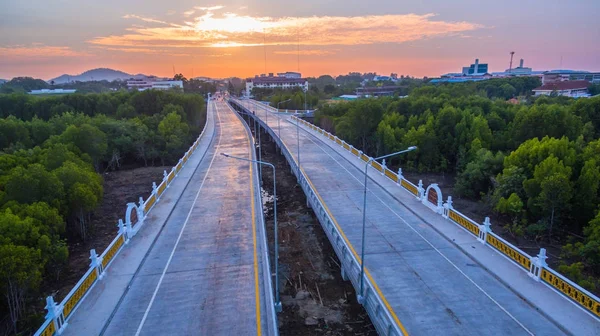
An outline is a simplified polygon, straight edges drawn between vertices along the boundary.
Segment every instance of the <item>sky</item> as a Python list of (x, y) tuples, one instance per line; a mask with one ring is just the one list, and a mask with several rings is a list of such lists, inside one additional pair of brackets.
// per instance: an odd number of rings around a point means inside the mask
[(504, 71), (509, 65), (511, 51), (515, 52), (515, 65), (521, 57), (534, 70), (568, 69), (600, 71), (600, 0), (507, 0), (501, 1), (475, 0), (380, 0), (376, 1), (354, 0), (257, 0), (249, 1), (227, 0), (204, 1), (110, 0), (34, 0), (26, 1), (0, 0), (0, 78), (8, 79), (18, 76), (29, 76), (47, 80), (65, 73), (75, 75), (93, 68), (107, 67), (135, 74), (141, 73), (169, 77), (181, 72), (185, 77), (247, 77), (270, 72), (300, 71), (304, 76), (339, 75), (353, 71), (431, 77), (450, 72), (459, 72), (478, 58), (481, 63), (488, 63), (491, 71)]

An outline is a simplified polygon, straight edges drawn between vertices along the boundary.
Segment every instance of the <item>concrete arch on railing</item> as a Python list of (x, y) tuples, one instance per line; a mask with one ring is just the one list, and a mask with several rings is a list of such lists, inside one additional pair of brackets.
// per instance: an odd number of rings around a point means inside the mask
[(441, 190), (438, 185), (434, 183), (428, 186), (422, 199), (422, 203), (433, 209), (436, 213), (443, 214), (443, 196)]
[(127, 238), (129, 239), (133, 237), (139, 228), (141, 223), (143, 220), (143, 210), (135, 203), (132, 202), (127, 204), (127, 207), (125, 217), (125, 224), (127, 231)]

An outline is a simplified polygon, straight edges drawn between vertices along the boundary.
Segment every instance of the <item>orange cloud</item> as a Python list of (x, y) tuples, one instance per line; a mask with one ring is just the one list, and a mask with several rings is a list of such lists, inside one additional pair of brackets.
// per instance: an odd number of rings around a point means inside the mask
[(81, 57), (90, 56), (90, 54), (73, 50), (69, 47), (63, 46), (48, 46), (38, 43), (34, 43), (28, 46), (19, 45), (0, 47), (0, 54), (7, 57), (22, 58), (38, 58), (61, 57)]
[(171, 47), (183, 48), (198, 47), (231, 47), (267, 45), (296, 45), (298, 42), (303, 45), (317, 46), (330, 45), (366, 45), (380, 43), (400, 43), (442, 36), (456, 35), (482, 28), (482, 25), (463, 21), (457, 22), (434, 20), (435, 14), (376, 15), (348, 17), (337, 16), (287, 17), (282, 18), (258, 17), (228, 13), (217, 16), (211, 11), (223, 8), (221, 6), (195, 8), (207, 11), (206, 13), (182, 24), (177, 24), (131, 15), (125, 16), (163, 25), (156, 27), (129, 27), (127, 33), (96, 38), (88, 42), (100, 46), (123, 46), (152, 48)]
[(147, 22), (151, 23), (168, 24), (167, 22), (155, 19), (149, 18), (144, 17), (132, 14), (128, 14), (126, 15), (125, 15), (121, 18), (130, 19), (138, 19)]
[(324, 50), (302, 50), (298, 51), (290, 50), (288, 51), (276, 51), (272, 52), (275, 54), (284, 55), (296, 55), (298, 54), (306, 56), (317, 56), (332, 55), (336, 54), (336, 51)]

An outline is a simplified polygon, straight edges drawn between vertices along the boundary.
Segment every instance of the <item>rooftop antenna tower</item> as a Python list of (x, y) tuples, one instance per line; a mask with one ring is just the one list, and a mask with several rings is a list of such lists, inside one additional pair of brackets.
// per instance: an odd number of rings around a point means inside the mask
[(510, 56), (509, 72), (512, 72), (512, 69), (513, 57), (515, 53), (516, 52), (512, 51), (510, 53), (511, 58)]
[(176, 72), (175, 71), (174, 63), (172, 66), (173, 70), (173, 74), (175, 77)]
[(563, 56), (561, 54), (560, 61), (559, 69), (562, 69), (563, 60)]

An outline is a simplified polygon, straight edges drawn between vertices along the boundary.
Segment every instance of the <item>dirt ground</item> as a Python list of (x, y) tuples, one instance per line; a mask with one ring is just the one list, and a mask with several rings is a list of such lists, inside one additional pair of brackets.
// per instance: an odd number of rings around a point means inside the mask
[[(356, 300), (356, 294), (350, 282), (341, 280), (340, 263), (312, 210), (306, 206), (306, 198), (283, 156), (276, 153), (274, 142), (265, 142), (262, 147), (262, 160), (275, 164), (277, 176), (278, 227), (281, 299), (284, 310), (278, 314), (280, 335), (376, 335), (376, 331), (363, 307)], [(266, 209), (267, 228), (270, 250), (273, 251), (273, 232), (272, 173), (270, 169), (263, 169), (263, 196), (267, 196)], [(263, 133), (262, 140), (267, 137)], [(272, 262), (275, 257), (271, 254)]]
[(128, 170), (110, 172), (103, 174), (104, 182), (104, 193), (101, 205), (96, 210), (92, 216), (90, 226), (90, 237), (84, 242), (68, 242), (69, 250), (69, 260), (66, 268), (60, 276), (60, 281), (46, 284), (48, 294), (52, 293), (57, 302), (63, 299), (86, 271), (90, 263), (89, 257), (90, 249), (94, 248), (98, 254), (101, 254), (114, 238), (117, 232), (117, 225), (119, 218), (124, 219), (127, 202), (137, 202), (140, 196), (147, 198), (151, 191), (153, 181), (158, 183), (162, 180), (164, 169), (168, 171), (172, 167), (142, 167)]

